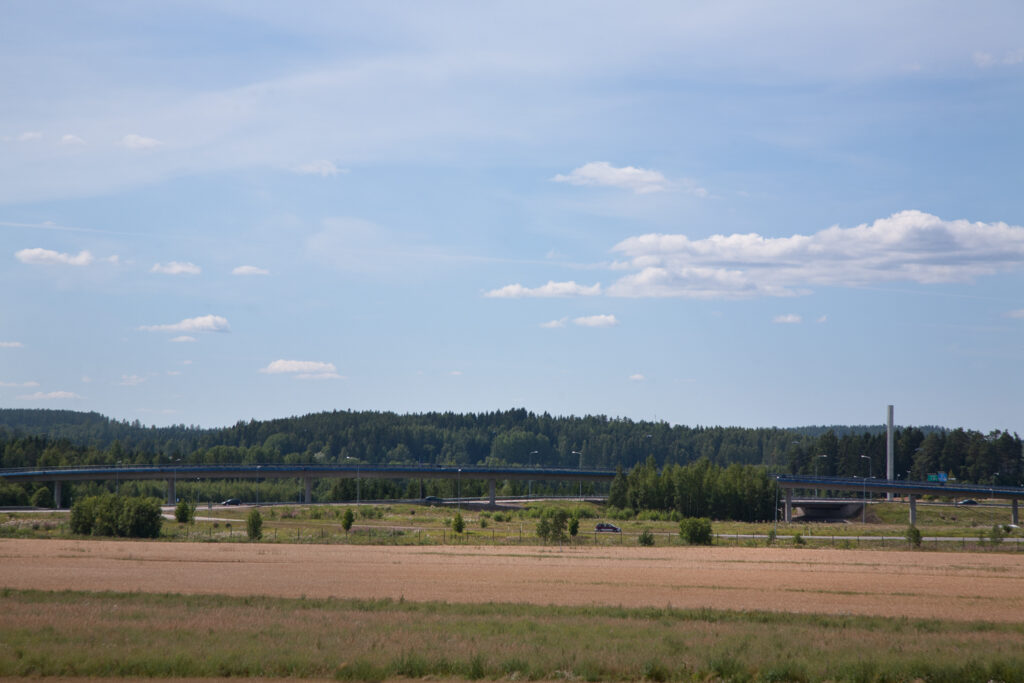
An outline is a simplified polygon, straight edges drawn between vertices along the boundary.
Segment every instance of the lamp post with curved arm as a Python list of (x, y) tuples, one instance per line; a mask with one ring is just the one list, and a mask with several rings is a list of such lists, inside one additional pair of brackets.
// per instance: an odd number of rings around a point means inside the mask
[[(573, 451), (570, 453), (579, 455), (579, 465), (578, 469), (582, 472), (583, 459), (583, 455), (581, 451)], [(582, 477), (579, 481), (579, 496), (581, 502), (583, 499), (582, 490)]]

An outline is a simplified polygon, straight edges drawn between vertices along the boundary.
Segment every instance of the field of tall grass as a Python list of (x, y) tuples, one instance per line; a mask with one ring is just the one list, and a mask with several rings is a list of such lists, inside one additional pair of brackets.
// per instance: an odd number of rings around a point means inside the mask
[(687, 680), (767, 681), (1024, 681), (1023, 625), (703, 610), (531, 606), (520, 604), (459, 604), (388, 601), (324, 600), (2, 590), (0, 594), (0, 677), (267, 677), (322, 678), (371, 682), (397, 678), (440, 678), (506, 680), (666, 681)]

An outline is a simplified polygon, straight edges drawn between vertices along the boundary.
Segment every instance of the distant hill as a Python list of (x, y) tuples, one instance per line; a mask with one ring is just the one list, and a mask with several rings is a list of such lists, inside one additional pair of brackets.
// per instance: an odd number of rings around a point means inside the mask
[[(525, 465), (628, 469), (652, 456), (659, 465), (690, 463), (704, 458), (718, 465), (743, 464), (765, 465), (770, 471), (862, 475), (870, 472), (884, 472), (885, 446), (884, 426), (810, 426), (795, 428), (692, 427), (603, 416), (555, 416), (519, 409), (482, 413), (428, 413), (403, 415), (373, 411), (334, 411), (261, 421), (241, 421), (230, 427), (208, 429), (183, 425), (155, 427), (115, 420), (94, 412), (0, 409), (0, 467), (119, 462), (156, 463), (181, 462), (208, 463), (392, 463)], [(922, 475), (941, 469), (967, 481), (981, 481), (999, 474), (999, 481), (1016, 482), (1020, 479), (1022, 453), (1020, 437), (1000, 431), (989, 434), (931, 426), (899, 428), (896, 437), (896, 473)]]

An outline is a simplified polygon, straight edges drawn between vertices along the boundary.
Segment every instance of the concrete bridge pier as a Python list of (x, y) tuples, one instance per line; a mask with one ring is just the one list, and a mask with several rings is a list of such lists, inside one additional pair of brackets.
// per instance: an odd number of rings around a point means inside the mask
[(167, 491), (168, 489), (167, 504), (170, 505), (176, 505), (176, 480), (172, 478), (167, 480)]
[(304, 479), (305, 503), (310, 505), (312, 502), (312, 481), (311, 477), (307, 476)]
[(62, 482), (58, 480), (59, 481), (54, 481), (54, 506), (57, 510), (61, 508), (62, 486)]
[(785, 496), (784, 520), (787, 524), (792, 521), (792, 489), (786, 489)]
[(1018, 501), (1015, 497), (1012, 501), (1011, 511), (1012, 521), (1013, 525), (1019, 525)]
[(492, 506), (496, 504), (496, 479), (488, 479), (488, 485), (489, 501)]
[(911, 526), (916, 525), (916, 506), (917, 496), (913, 494), (909, 494), (909, 523)]

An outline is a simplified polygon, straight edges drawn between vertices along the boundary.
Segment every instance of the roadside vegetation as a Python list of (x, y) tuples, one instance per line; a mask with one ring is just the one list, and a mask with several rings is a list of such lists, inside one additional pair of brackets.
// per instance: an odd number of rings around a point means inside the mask
[[(513, 545), (568, 544), (583, 546), (652, 544), (660, 547), (710, 544), (736, 546), (812, 547), (989, 551), (1018, 552), (1024, 532), (1009, 525), (1009, 507), (990, 505), (919, 504), (916, 534), (908, 530), (906, 504), (878, 502), (869, 506), (866, 524), (858, 518), (845, 522), (738, 522), (684, 517), (677, 512), (643, 511), (639, 513), (586, 502), (568, 500), (539, 502), (488, 510), (469, 503), (461, 506), (408, 504), (216, 506), (185, 504), (163, 508), (163, 520), (153, 537), (168, 541), (424, 545), (447, 544)], [(118, 536), (105, 521), (96, 527), (77, 526), (67, 511), (32, 510), (0, 512), (0, 537), (61, 538), (80, 536)], [(622, 532), (610, 533), (595, 530), (598, 522), (613, 522)], [(101, 520), (118, 520), (118, 512), (101, 515)], [(161, 508), (150, 498), (149, 515)], [(116, 501), (113, 495), (98, 500)]]
[(1024, 681), (1024, 655), (1018, 646), (1024, 636), (1023, 625), (890, 618), (651, 608), (534, 606), (522, 604), (453, 604), (379, 600), (303, 599), (3, 590), (0, 594), (0, 677), (262, 677), (315, 678), (372, 682), (394, 679), (649, 681), (725, 680), (736, 681)]

